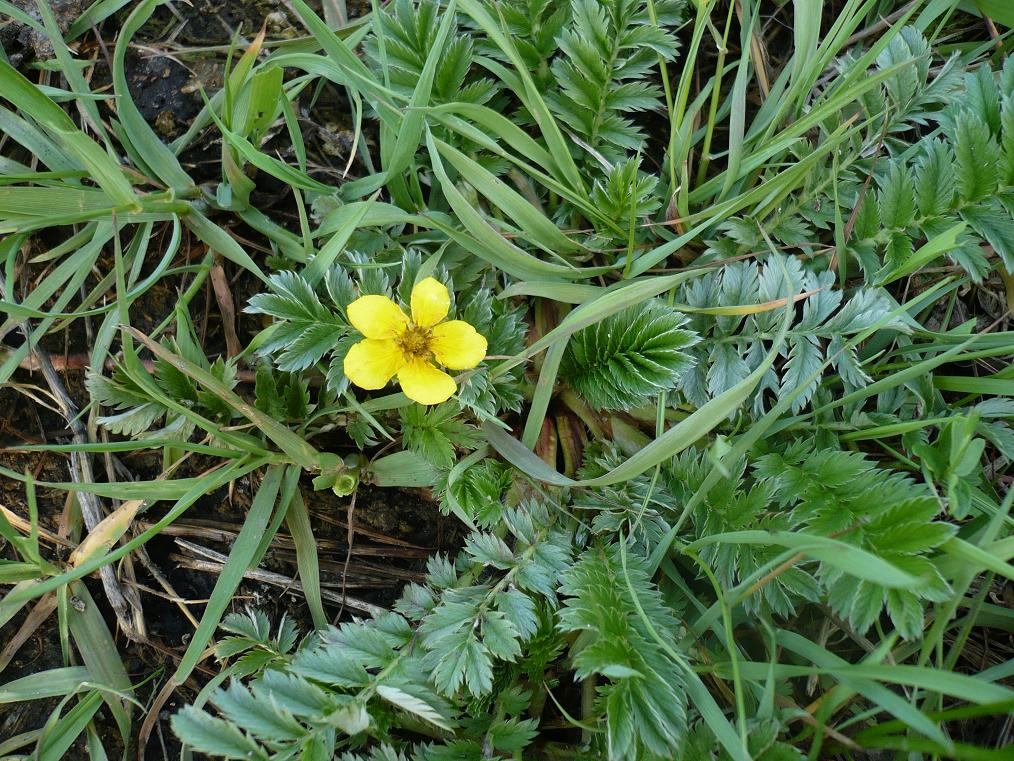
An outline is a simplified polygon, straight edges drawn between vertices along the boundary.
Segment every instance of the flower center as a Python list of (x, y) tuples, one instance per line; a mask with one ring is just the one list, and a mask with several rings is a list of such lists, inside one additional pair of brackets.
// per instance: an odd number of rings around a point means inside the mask
[(399, 347), (407, 359), (428, 359), (430, 354), (430, 350), (429, 346), (431, 337), (430, 330), (426, 328), (418, 326), (411, 326), (406, 329), (397, 340)]

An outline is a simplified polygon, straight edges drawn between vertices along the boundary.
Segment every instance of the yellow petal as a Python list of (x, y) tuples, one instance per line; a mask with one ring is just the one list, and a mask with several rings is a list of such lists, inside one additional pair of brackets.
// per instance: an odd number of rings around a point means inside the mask
[(454, 394), (456, 387), (454, 380), (446, 373), (438, 369), (430, 363), (420, 359), (415, 359), (402, 367), (397, 374), (402, 390), (409, 399), (425, 405), (432, 405), (444, 402)]
[(348, 305), (347, 312), (349, 322), (368, 339), (387, 339), (395, 337), (405, 330), (409, 321), (402, 309), (390, 299), (385, 296), (377, 295), (367, 295), (359, 298)]
[(403, 354), (394, 340), (366, 339), (353, 345), (344, 359), (344, 372), (349, 381), (363, 389), (374, 390), (383, 388), (405, 363)]
[(487, 340), (465, 321), (454, 320), (437, 325), (432, 329), (430, 347), (439, 363), (453, 370), (461, 370), (473, 368), (485, 358), (487, 350)]
[(411, 294), (411, 301), (412, 319), (416, 325), (424, 327), (434, 326), (446, 317), (450, 306), (450, 298), (447, 288), (435, 278), (428, 277), (415, 285)]

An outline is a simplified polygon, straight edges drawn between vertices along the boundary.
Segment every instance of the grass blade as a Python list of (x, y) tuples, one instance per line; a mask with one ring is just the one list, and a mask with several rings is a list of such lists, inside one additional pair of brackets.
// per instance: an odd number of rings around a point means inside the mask
[(272, 512), (276, 504), (284, 470), (278, 466), (269, 466), (254, 498), (243, 526), (236, 538), (228, 559), (220, 573), (198, 628), (194, 634), (171, 680), (176, 685), (182, 684), (200, 661), (203, 651), (211, 639), (232, 599), (234, 593), (254, 559), (257, 548), (261, 544)]

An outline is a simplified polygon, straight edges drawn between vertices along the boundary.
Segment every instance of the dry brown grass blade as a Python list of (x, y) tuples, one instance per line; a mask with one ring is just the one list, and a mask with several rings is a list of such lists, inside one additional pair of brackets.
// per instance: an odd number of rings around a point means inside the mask
[(0, 674), (6, 668), (22, 646), (32, 635), (49, 617), (56, 608), (56, 596), (51, 593), (40, 598), (17, 631), (0, 652)]
[[(768, 57), (764, 43), (761, 35), (754, 30), (751, 34), (750, 51), (759, 86), (764, 99), (768, 97), (770, 90), (770, 84), (767, 67)], [(736, 0), (736, 11), (741, 25), (744, 20), (744, 13), (741, 0)]]
[[(162, 533), (168, 536), (199, 538), (204, 540), (227, 543), (234, 541), (240, 527), (232, 524), (213, 521), (192, 520), (185, 522), (177, 522), (163, 529)], [(408, 559), (427, 559), (432, 552), (424, 548), (399, 544), (394, 546), (354, 546), (352, 552), (353, 556), (362, 556), (386, 558), (393, 557)], [(331, 539), (319, 538), (316, 543), (319, 551), (345, 552), (347, 543)], [(296, 547), (288, 534), (278, 533), (272, 540), (271, 547), (292, 550)], [(150, 523), (138, 521), (136, 525), (142, 529), (150, 527)], [(356, 534), (364, 534), (357, 526)]]
[[(419, 545), (411, 543), (385, 533), (362, 526), (356, 525), (355, 534), (381, 543), (410, 549), (425, 550), (427, 558), (431, 551)], [(348, 522), (334, 515), (323, 511), (315, 510), (310, 513), (316, 520), (348, 530)]]
[(793, 714), (793, 718), (801, 721), (809, 726), (819, 730), (827, 737), (853, 750), (861, 749), (856, 743), (846, 736), (814, 718), (810, 713), (798, 705), (792, 700), (776, 693), (775, 700), (781, 707), (790, 709)]
[[(31, 523), (0, 503), (0, 511), (11, 525), (15, 528), (27, 534), (31, 531)], [(74, 547), (73, 543), (61, 536), (55, 534), (40, 526), (36, 529), (39, 539), (50, 544), (68, 547)]]
[(107, 516), (89, 531), (89, 533), (73, 552), (70, 558), (70, 565), (76, 566), (100, 552), (109, 550), (120, 539), (130, 526), (137, 513), (144, 504), (144, 500), (131, 500), (122, 503), (119, 507)]
[[(90, 367), (91, 355), (84, 353), (75, 353), (50, 358), (51, 363), (56, 371), (60, 372), (71, 371), (82, 371)], [(18, 364), (21, 369), (37, 372), (43, 368), (36, 356), (30, 355)], [(256, 379), (256, 374), (253, 370), (239, 369), (236, 376), (237, 380), (242, 383), (253, 383)], [(0, 345), (0, 361), (5, 361), (14, 351)], [(116, 369), (117, 363), (113, 358), (106, 358), (104, 365), (105, 369), (110, 371)], [(155, 362), (149, 359), (142, 359), (141, 364), (150, 372), (154, 372)], [(319, 385), (319, 379), (311, 377), (311, 385)]]
[(240, 354), (242, 350), (241, 344), (236, 331), (236, 309), (230, 286), (222, 262), (222, 258), (216, 255), (215, 260), (210, 272), (210, 278), (221, 315), (227, 355), (230, 359)]

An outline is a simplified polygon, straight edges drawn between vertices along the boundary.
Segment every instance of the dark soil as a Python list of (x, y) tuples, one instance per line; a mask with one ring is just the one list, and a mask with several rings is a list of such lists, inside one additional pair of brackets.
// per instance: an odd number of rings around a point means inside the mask
[[(3, 672), (3, 683), (51, 669), (64, 666), (59, 645), (59, 637), (55, 615), (51, 617), (21, 648), (15, 657)], [(59, 702), (59, 698), (0, 705), (0, 740), (6, 740), (33, 729), (43, 726)], [(0, 642), (6, 643), (13, 632), (17, 630), (27, 613), (22, 613), (0, 631)], [(69, 751), (67, 758), (87, 758), (84, 739), (80, 737), (78, 741)]]
[[(28, 24), (12, 23), (0, 27), (0, 40), (13, 66), (17, 67), (27, 60), (34, 58), (46, 59), (54, 57), (53, 46), (47, 35), (33, 29)], [(73, 22), (90, 3), (90, 0), (48, 0), (54, 19), (61, 32), (65, 32)], [(13, 6), (35, 20), (41, 23), (42, 19), (36, 0), (10, 0)]]
[(135, 54), (128, 57), (126, 64), (126, 72), (131, 95), (143, 117), (154, 126), (159, 135), (167, 140), (177, 137), (200, 111), (202, 103), (199, 93), (199, 82), (188, 68), (170, 57), (152, 57)]

